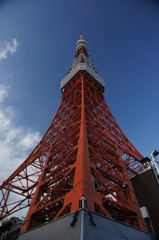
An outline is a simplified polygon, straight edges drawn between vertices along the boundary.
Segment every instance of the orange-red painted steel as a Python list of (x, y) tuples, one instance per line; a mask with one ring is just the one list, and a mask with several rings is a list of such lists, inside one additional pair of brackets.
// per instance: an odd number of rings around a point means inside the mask
[(2, 219), (11, 214), (25, 207), (30, 206), (22, 230), (23, 232), (38, 225), (59, 217), (79, 209), (79, 202), (83, 195), (87, 202), (88, 209), (121, 221), (146, 231), (146, 227), (141, 215), (138, 204), (129, 179), (140, 171), (142, 156), (127, 138), (118, 125), (104, 99), (103, 93), (103, 89), (99, 83), (90, 75), (85, 71), (81, 70), (71, 79), (65, 87), (60, 106), (46, 133), (33, 151), (20, 167), (0, 186), (1, 195), (0, 208), (0, 218)]

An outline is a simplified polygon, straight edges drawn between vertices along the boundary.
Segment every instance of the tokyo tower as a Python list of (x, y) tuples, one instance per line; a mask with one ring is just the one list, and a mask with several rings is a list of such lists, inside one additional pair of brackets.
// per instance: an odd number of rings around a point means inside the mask
[(11, 214), (29, 206), (29, 209), (22, 230), (24, 232), (37, 226), (78, 210), (84, 208), (94, 212), (125, 223), (142, 230), (147, 231), (146, 225), (141, 215), (140, 209), (129, 178), (138, 174), (142, 165), (140, 161), (144, 158), (128, 139), (119, 126), (112, 114), (104, 98), (103, 94), (105, 87), (103, 79), (98, 75), (93, 63), (89, 56), (86, 42), (81, 34), (80, 38), (77, 43), (75, 56), (69, 72), (61, 82), (62, 98), (60, 105), (49, 127), (39, 143), (23, 163), (0, 186), (0, 219), (3, 219)]

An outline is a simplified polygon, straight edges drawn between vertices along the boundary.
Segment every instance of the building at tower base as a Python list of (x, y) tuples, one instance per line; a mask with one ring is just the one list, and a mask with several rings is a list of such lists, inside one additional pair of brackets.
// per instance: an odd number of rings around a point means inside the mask
[(143, 210), (143, 214), (142, 214), (149, 227), (149, 231), (154, 232), (159, 238), (159, 206), (158, 208), (159, 200), (159, 177), (157, 173), (156, 175), (156, 170), (151, 163), (153, 162), (151, 161), (150, 161), (145, 164), (147, 165), (140, 174), (131, 178), (131, 182), (140, 207), (141, 211)]
[(73, 213), (65, 216), (52, 221), (39, 227), (30, 230), (20, 235), (17, 239), (18, 240), (59, 240), (98, 240), (96, 239), (103, 240), (109, 239), (114, 240), (125, 240), (123, 239), (132, 240), (158, 240), (155, 236), (149, 233), (140, 230), (133, 227), (117, 221), (111, 219), (102, 215), (89, 211), (85, 209), (81, 209)]

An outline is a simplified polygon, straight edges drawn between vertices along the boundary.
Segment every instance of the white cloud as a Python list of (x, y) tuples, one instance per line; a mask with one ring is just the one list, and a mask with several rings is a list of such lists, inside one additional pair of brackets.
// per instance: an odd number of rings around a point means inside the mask
[[(3, 107), (3, 104), (1, 100), (0, 111), (0, 167), (0, 183), (6, 179), (25, 159), (30, 152), (36, 145), (40, 139), (40, 135), (39, 132), (31, 130), (30, 128), (25, 128), (22, 126), (15, 126), (14, 122), (16, 115), (16, 111), (13, 106), (9, 106), (6, 108)], [(5, 89), (5, 94), (1, 94), (3, 101), (6, 96), (8, 96), (9, 92), (8, 93), (9, 89), (8, 87), (3, 85), (3, 88), (0, 88), (1, 89)]]
[(19, 45), (19, 44), (16, 38), (13, 39), (13, 40), (9, 42), (5, 42), (2, 44), (1, 45), (3, 46), (0, 46), (0, 60), (7, 59), (10, 54), (12, 55), (16, 52)]
[(1, 134), (6, 130), (9, 128), (10, 124), (10, 120), (5, 114), (3, 111), (0, 111), (0, 130)]
[(0, 102), (3, 102), (4, 100), (8, 95), (8, 87), (4, 85), (0, 84)]
[(35, 142), (37, 142), (39, 139), (39, 133), (37, 132), (27, 132), (27, 133), (22, 139), (19, 144), (21, 146), (25, 148), (31, 148)]

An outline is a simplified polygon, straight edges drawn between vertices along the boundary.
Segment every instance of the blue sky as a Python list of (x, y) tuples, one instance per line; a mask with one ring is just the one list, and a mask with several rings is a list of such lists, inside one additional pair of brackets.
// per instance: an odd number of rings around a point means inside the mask
[(88, 45), (88, 50), (98, 73), (105, 81), (105, 98), (118, 123), (129, 139), (144, 156), (149, 156), (154, 149), (159, 149), (158, 137), (159, 133), (159, 108), (158, 104), (159, 84), (159, 2), (154, 0), (55, 0), (8, 0), (0, 2), (0, 126), (0, 163), (6, 165), (1, 173), (1, 178), (5, 178), (9, 174), (21, 163), (43, 135), (55, 114), (61, 99), (60, 82), (67, 74), (75, 53), (75, 45), (82, 31)]

